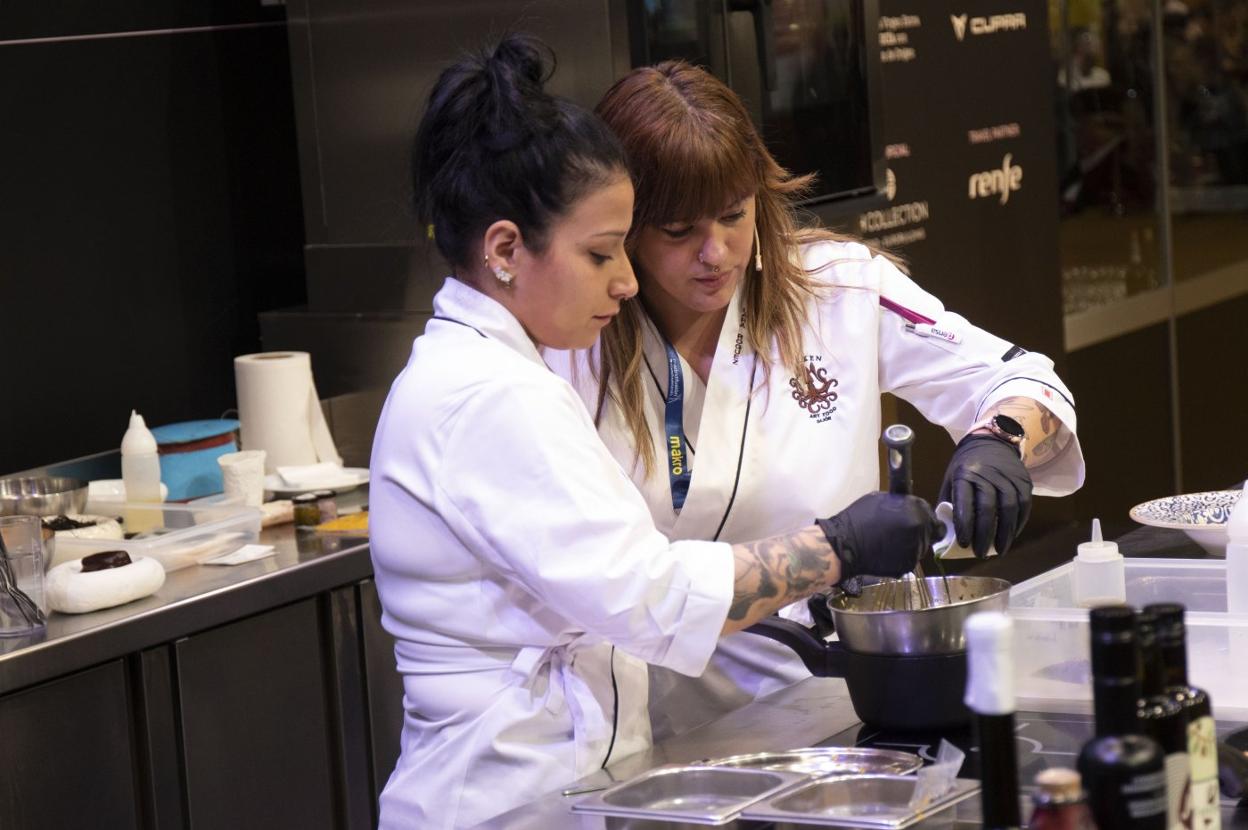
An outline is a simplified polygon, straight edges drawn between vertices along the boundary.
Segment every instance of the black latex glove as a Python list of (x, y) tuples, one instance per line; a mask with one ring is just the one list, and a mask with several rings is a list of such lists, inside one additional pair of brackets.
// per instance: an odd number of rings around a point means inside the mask
[(993, 545), (999, 554), (1005, 554), (1026, 523), (1031, 510), (1032, 480), (1015, 446), (989, 434), (972, 433), (960, 441), (947, 468), (938, 500), (952, 502), (956, 535), (959, 546), (970, 546), (977, 557), (983, 558)]
[(861, 575), (897, 577), (914, 570), (920, 557), (931, 550), (933, 542), (941, 538), (946, 531), (927, 502), (916, 496), (874, 492), (863, 496), (839, 513), (829, 518), (816, 521), (840, 559), (842, 581)]

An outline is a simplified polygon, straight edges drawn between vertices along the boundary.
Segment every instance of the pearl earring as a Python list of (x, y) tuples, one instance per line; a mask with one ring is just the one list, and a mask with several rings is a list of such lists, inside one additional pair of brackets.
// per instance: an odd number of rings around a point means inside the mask
[(514, 275), (502, 266), (498, 265), (490, 266), (488, 254), (484, 259), (485, 265), (492, 270), (496, 278), (504, 285), (510, 286), (514, 279)]

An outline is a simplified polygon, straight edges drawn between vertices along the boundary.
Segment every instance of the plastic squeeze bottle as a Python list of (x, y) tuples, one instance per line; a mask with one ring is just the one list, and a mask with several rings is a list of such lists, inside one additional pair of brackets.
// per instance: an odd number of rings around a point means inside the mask
[(1244, 491), (1228, 517), (1228, 543), (1226, 552), (1227, 600), (1229, 613), (1248, 614), (1248, 481)]
[(1125, 563), (1116, 543), (1103, 541), (1099, 518), (1093, 518), (1091, 541), (1078, 545), (1072, 571), (1074, 600), (1077, 607), (1087, 608), (1125, 603)]
[[(125, 500), (127, 504), (162, 502), (159, 458), (156, 440), (145, 424), (143, 417), (132, 409), (128, 428), (121, 442), (121, 456), (122, 476), (125, 487)], [(162, 520), (158, 510), (124, 510), (124, 520), (127, 532), (143, 532), (159, 525)]]

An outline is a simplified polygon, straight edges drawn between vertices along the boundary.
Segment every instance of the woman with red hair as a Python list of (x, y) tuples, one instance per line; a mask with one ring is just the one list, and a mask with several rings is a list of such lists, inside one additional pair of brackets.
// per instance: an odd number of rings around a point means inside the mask
[[(676, 61), (634, 70), (609, 89), (596, 109), (624, 145), (636, 194), (633, 223), (626, 245), (639, 285), (638, 301), (625, 304), (583, 366), (565, 369), (595, 416), (601, 437), (643, 493), (658, 528), (671, 538), (731, 541), (765, 536), (802, 526), (878, 488), (882, 393), (891, 391), (947, 430), (957, 443), (940, 495), (952, 503), (958, 541), (979, 556), (1006, 552), (1028, 518), (1032, 494), (1063, 496), (1082, 485), (1083, 467), (1072, 398), (1047, 359), (977, 328), (911, 281), (894, 258), (827, 230), (800, 227), (794, 207), (813, 177), (793, 175), (772, 158), (737, 95), (704, 70)], [(809, 674), (791, 651), (744, 632), (723, 640), (708, 671), (696, 681), (655, 670), (651, 676), (651, 710), (656, 739), (689, 727)]]

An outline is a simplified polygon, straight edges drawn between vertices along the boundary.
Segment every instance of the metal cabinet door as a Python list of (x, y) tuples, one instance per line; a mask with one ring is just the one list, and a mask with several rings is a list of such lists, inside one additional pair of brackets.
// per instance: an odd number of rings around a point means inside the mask
[(123, 660), (117, 660), (0, 698), (0, 827), (27, 830), (57, 830), (85, 826), (122, 830), (139, 827), (138, 794), (135, 784), (135, 756), (130, 727), (130, 706)]
[(331, 748), (331, 716), (326, 690), (327, 679), (316, 599), (310, 599), (192, 636), (175, 643), (185, 764), (187, 804), (191, 826), (198, 830), (266, 830), (332, 828), (339, 826)]

